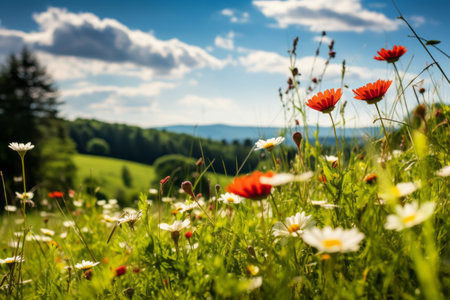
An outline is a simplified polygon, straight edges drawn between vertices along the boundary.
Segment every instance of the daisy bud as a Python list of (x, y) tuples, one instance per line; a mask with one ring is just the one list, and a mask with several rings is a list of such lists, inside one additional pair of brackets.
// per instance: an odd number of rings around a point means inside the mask
[(126, 272), (126, 267), (127, 266), (123, 265), (118, 267), (115, 269), (115, 276), (118, 277), (119, 277), (125, 274)]
[(84, 276), (85, 279), (90, 280), (92, 278), (93, 272), (91, 269), (89, 269), (85, 271)]
[(165, 178), (160, 180), (160, 184), (163, 185), (166, 183), (167, 183), (167, 182), (170, 178), (170, 176), (169, 176), (165, 177)]
[(300, 146), (302, 139), (302, 134), (299, 132), (297, 131), (293, 133), (292, 138), (297, 146), (297, 147), (300, 151)]
[(174, 231), (172, 232), (171, 233), (171, 237), (174, 242), (176, 246), (178, 246), (178, 242), (180, 234), (179, 231)]
[(132, 287), (130, 287), (126, 289), (121, 292), (127, 297), (127, 298), (132, 299), (134, 295), (135, 291)]
[(187, 231), (185, 234), (185, 236), (188, 240), (189, 239), (192, 237), (193, 233), (191, 231)]
[(254, 249), (251, 245), (247, 247), (247, 250), (250, 255), (254, 257), (256, 257), (256, 254)]
[(184, 191), (185, 192), (194, 198), (195, 198), (195, 196), (193, 192), (193, 190), (192, 183), (189, 181), (184, 181), (183, 183), (182, 181), (181, 187)]

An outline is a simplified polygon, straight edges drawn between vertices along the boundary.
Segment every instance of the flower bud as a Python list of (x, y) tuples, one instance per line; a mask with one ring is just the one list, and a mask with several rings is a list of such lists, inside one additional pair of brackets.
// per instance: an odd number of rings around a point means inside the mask
[(115, 270), (115, 276), (118, 277), (119, 277), (125, 274), (126, 272), (126, 266), (124, 265), (122, 265), (118, 267)]
[(302, 139), (302, 134), (299, 132), (297, 131), (293, 133), (292, 138), (297, 146), (297, 147), (300, 151), (300, 146)]
[(187, 231), (185, 234), (185, 236), (188, 240), (189, 239), (192, 237), (193, 233), (191, 231)]
[(182, 181), (181, 187), (184, 191), (185, 192), (194, 198), (195, 198), (195, 196), (193, 192), (193, 190), (192, 183), (189, 181), (184, 181), (183, 183)]
[(170, 178), (170, 176), (169, 176), (165, 177), (165, 178), (160, 180), (160, 184), (163, 185), (166, 183), (167, 183), (167, 182)]

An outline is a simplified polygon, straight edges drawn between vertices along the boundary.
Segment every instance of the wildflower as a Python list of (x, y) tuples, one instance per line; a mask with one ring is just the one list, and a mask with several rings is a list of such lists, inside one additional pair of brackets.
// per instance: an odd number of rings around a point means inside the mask
[(325, 160), (330, 163), (333, 163), (337, 161), (338, 159), (338, 157), (332, 155), (328, 156), (329, 155), (325, 155)]
[(35, 146), (30, 143), (32, 142), (29, 142), (26, 144), (14, 142), (11, 142), (8, 147), (13, 150), (17, 152), (20, 156), (24, 156), (25, 155), (27, 151), (32, 150), (34, 147)]
[(49, 197), (54, 199), (55, 198), (62, 198), (64, 197), (64, 193), (62, 192), (57, 191), (53, 191), (54, 192), (50, 192), (48, 195)]
[(295, 237), (300, 236), (307, 225), (310, 224), (312, 218), (311, 214), (307, 216), (304, 211), (303, 213), (298, 212), (295, 216), (293, 216), (286, 218), (284, 223), (278, 221), (273, 227), (273, 235), (277, 237), (278, 236), (293, 236)]
[(190, 221), (191, 220), (187, 219), (183, 221), (177, 220), (171, 225), (164, 223), (159, 224), (159, 228), (163, 230), (170, 231), (171, 233), (171, 237), (177, 248), (178, 246), (178, 241), (180, 233), (181, 230), (190, 225)]
[(41, 228), (40, 231), (45, 235), (49, 236), (53, 236), (55, 233), (54, 231), (46, 228)]
[(218, 201), (221, 201), (228, 204), (238, 204), (242, 202), (244, 200), (241, 197), (232, 193), (228, 193), (228, 192), (226, 193), (221, 195)]
[(383, 97), (389, 88), (392, 82), (391, 80), (384, 80), (378, 79), (377, 81), (373, 83), (369, 83), (366, 85), (355, 90), (351, 90), (355, 93), (355, 99), (362, 100), (366, 101), (369, 104), (373, 104), (379, 102)]
[(115, 270), (115, 276), (118, 277), (119, 277), (125, 274), (126, 272), (126, 266), (124, 265), (122, 265), (118, 267)]
[(97, 203), (98, 206), (102, 206), (106, 205), (106, 200), (98, 200)]
[(70, 198), (71, 198), (75, 197), (76, 193), (74, 190), (70, 189), (69, 188), (68, 194)]
[(319, 176), (318, 177), (320, 182), (325, 183), (327, 182), (327, 179), (325, 175), (323, 174), (319, 174)]
[(190, 239), (191, 238), (193, 234), (192, 231), (187, 231), (185, 234), (185, 238)]
[(328, 113), (332, 111), (339, 100), (343, 94), (340, 88), (335, 91), (334, 89), (324, 91), (323, 93), (321, 92), (314, 96), (306, 102), (306, 105), (313, 109), (317, 110), (323, 113)]
[(12, 205), (8, 205), (4, 207), (5, 211), (10, 212), (15, 212), (17, 211), (17, 207)]
[(33, 192), (21, 193), (16, 192), (16, 197), (22, 200), (30, 200), (34, 197), (34, 193)]
[(158, 190), (154, 188), (150, 188), (149, 190), (149, 194), (153, 195), (157, 195), (158, 194)]
[(246, 198), (257, 200), (263, 199), (271, 193), (272, 186), (270, 185), (261, 183), (260, 178), (263, 177), (271, 177), (275, 175), (275, 173), (268, 171), (270, 172), (263, 173), (255, 170), (252, 174), (238, 177), (234, 178), (233, 182), (227, 186), (226, 191), (240, 196)]
[(83, 270), (88, 270), (99, 264), (101, 262), (94, 262), (82, 260), (82, 262), (75, 265), (75, 268)]
[(340, 206), (330, 203), (329, 203), (325, 200), (310, 200), (311, 204), (314, 206), (319, 206), (326, 209), (330, 209), (335, 208)]
[(316, 227), (304, 231), (302, 237), (305, 242), (306, 243), (318, 249), (319, 251), (331, 253), (338, 252), (344, 252), (357, 251), (359, 248), (359, 244), (362, 240), (365, 235), (358, 231), (358, 229), (354, 228), (348, 230), (340, 228), (333, 229), (327, 226), (326, 228), (320, 229)]
[(292, 138), (295, 143), (296, 144), (298, 149), (300, 150), (301, 143), (302, 139), (302, 134), (299, 132), (297, 131), (292, 134)]
[(120, 218), (116, 221), (120, 224), (128, 223), (131, 228), (133, 228), (133, 225), (139, 220), (142, 215), (142, 211), (138, 211), (134, 213), (125, 212), (125, 215), (121, 218)]
[(0, 264), (8, 264), (21, 263), (25, 261), (26, 260), (22, 257), (24, 256), (12, 256), (14, 257), (9, 257), (3, 260), (4, 259), (0, 259)]
[(392, 196), (396, 198), (403, 198), (417, 190), (417, 185), (411, 182), (402, 182), (404, 183), (399, 183), (395, 186), (392, 186), (388, 191), (388, 193), (384, 193), (379, 195), (381, 198), (386, 199), (392, 197)]
[(160, 180), (160, 184), (163, 185), (166, 183), (167, 183), (167, 182), (170, 178), (170, 176), (166, 176), (165, 178)]
[(266, 149), (267, 151), (271, 151), (275, 148), (274, 147), (282, 143), (285, 139), (284, 137), (278, 137), (274, 138), (271, 138), (267, 140), (263, 140), (261, 139), (256, 142), (255, 145), (256, 146), (255, 151), (257, 150)]
[(382, 61), (386, 61), (389, 63), (393, 63), (397, 61), (401, 56), (407, 52), (406, 48), (400, 45), (395, 45), (392, 50), (387, 50), (383, 48), (377, 52), (379, 56), (374, 56), (374, 59)]
[(449, 165), (447, 166), (446, 166), (436, 172), (436, 176), (437, 175), (441, 177), (446, 177), (450, 176), (450, 165)]
[(364, 181), (368, 184), (373, 184), (377, 179), (377, 174), (373, 173), (369, 173), (371, 174), (367, 174), (364, 178)]
[(246, 268), (247, 273), (248, 273), (252, 275), (257, 275), (259, 273), (260, 269), (258, 266), (252, 265), (248, 265)]
[(435, 206), (435, 202), (429, 202), (423, 203), (419, 208), (417, 200), (412, 203), (408, 203), (403, 206), (399, 205), (396, 206), (396, 214), (392, 214), (387, 216), (387, 220), (385, 226), (386, 229), (401, 231), (402, 230), (411, 227), (421, 223), (430, 217), (433, 213)]

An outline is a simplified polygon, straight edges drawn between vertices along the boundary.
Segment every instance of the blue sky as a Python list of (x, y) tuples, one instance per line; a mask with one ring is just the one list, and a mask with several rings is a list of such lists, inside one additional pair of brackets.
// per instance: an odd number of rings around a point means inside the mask
[[(373, 108), (353, 99), (351, 90), (379, 79), (395, 79), (390, 65), (372, 59), (378, 49), (400, 44), (409, 49), (397, 64), (409, 81), (431, 61), (405, 25), (396, 19), (398, 15), (390, 1), (334, 0), (266, 1), (127, 1), (35, 1), (1, 1), (0, 6), (0, 60), (3, 61), (8, 54), (26, 45), (33, 49), (55, 80), (62, 100), (61, 115), (68, 118), (87, 117), (148, 127), (176, 124), (207, 124), (220, 123), (238, 125), (271, 126), (293, 125), (295, 117), (288, 112), (285, 119), (278, 93), (278, 88), (285, 89), (289, 65), (288, 52), (294, 38), (299, 35), (297, 66), (302, 74), (300, 78), (302, 102), (308, 98), (306, 88), (310, 82), (313, 59), (322, 30), (327, 31), (312, 77), (319, 75), (328, 56), (328, 44), (331, 39), (335, 40), (336, 57), (331, 60), (321, 86), (317, 86), (315, 92), (330, 88), (340, 88), (341, 61), (346, 59), (347, 71), (343, 100), (348, 100), (345, 116), (348, 126), (370, 126), (376, 114)], [(421, 1), (396, 1), (404, 15), (423, 38), (441, 40), (440, 48), (449, 53), (448, 39), (450, 3), (443, 0)], [(430, 75), (441, 86), (440, 97), (448, 96), (448, 84), (444, 82), (436, 68), (430, 68), (430, 74), (426, 73), (414, 82), (424, 79), (428, 98), (437, 101), (437, 95), (432, 89)], [(329, 125), (329, 119), (309, 109), (307, 121), (311, 124)], [(434, 49), (429, 49), (447, 71), (450, 60)], [(381, 108), (389, 110), (395, 98), (393, 85)], [(416, 100), (407, 94), (410, 108)], [(403, 117), (399, 109), (394, 116), (398, 119)]]

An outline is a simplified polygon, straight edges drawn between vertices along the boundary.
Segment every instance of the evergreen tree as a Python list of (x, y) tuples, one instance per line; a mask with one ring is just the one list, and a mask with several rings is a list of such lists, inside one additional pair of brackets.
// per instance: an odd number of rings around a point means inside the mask
[[(69, 137), (63, 121), (57, 115), (59, 102), (57, 98), (57, 91), (51, 78), (30, 51), (25, 47), (20, 54), (11, 54), (4, 65), (0, 69), (0, 166), (7, 181), (11, 182), (12, 177), (21, 175), (21, 168), (18, 156), (6, 146), (11, 142), (32, 142), (36, 147), (28, 153), (25, 159), (26, 167), (27, 184), (30, 188), (39, 184), (39, 187), (60, 188), (70, 183), (76, 168), (70, 159), (70, 155), (74, 150), (74, 146)], [(0, 206), (5, 201), (1, 196)], [(14, 191), (8, 190), (11, 196)]]

